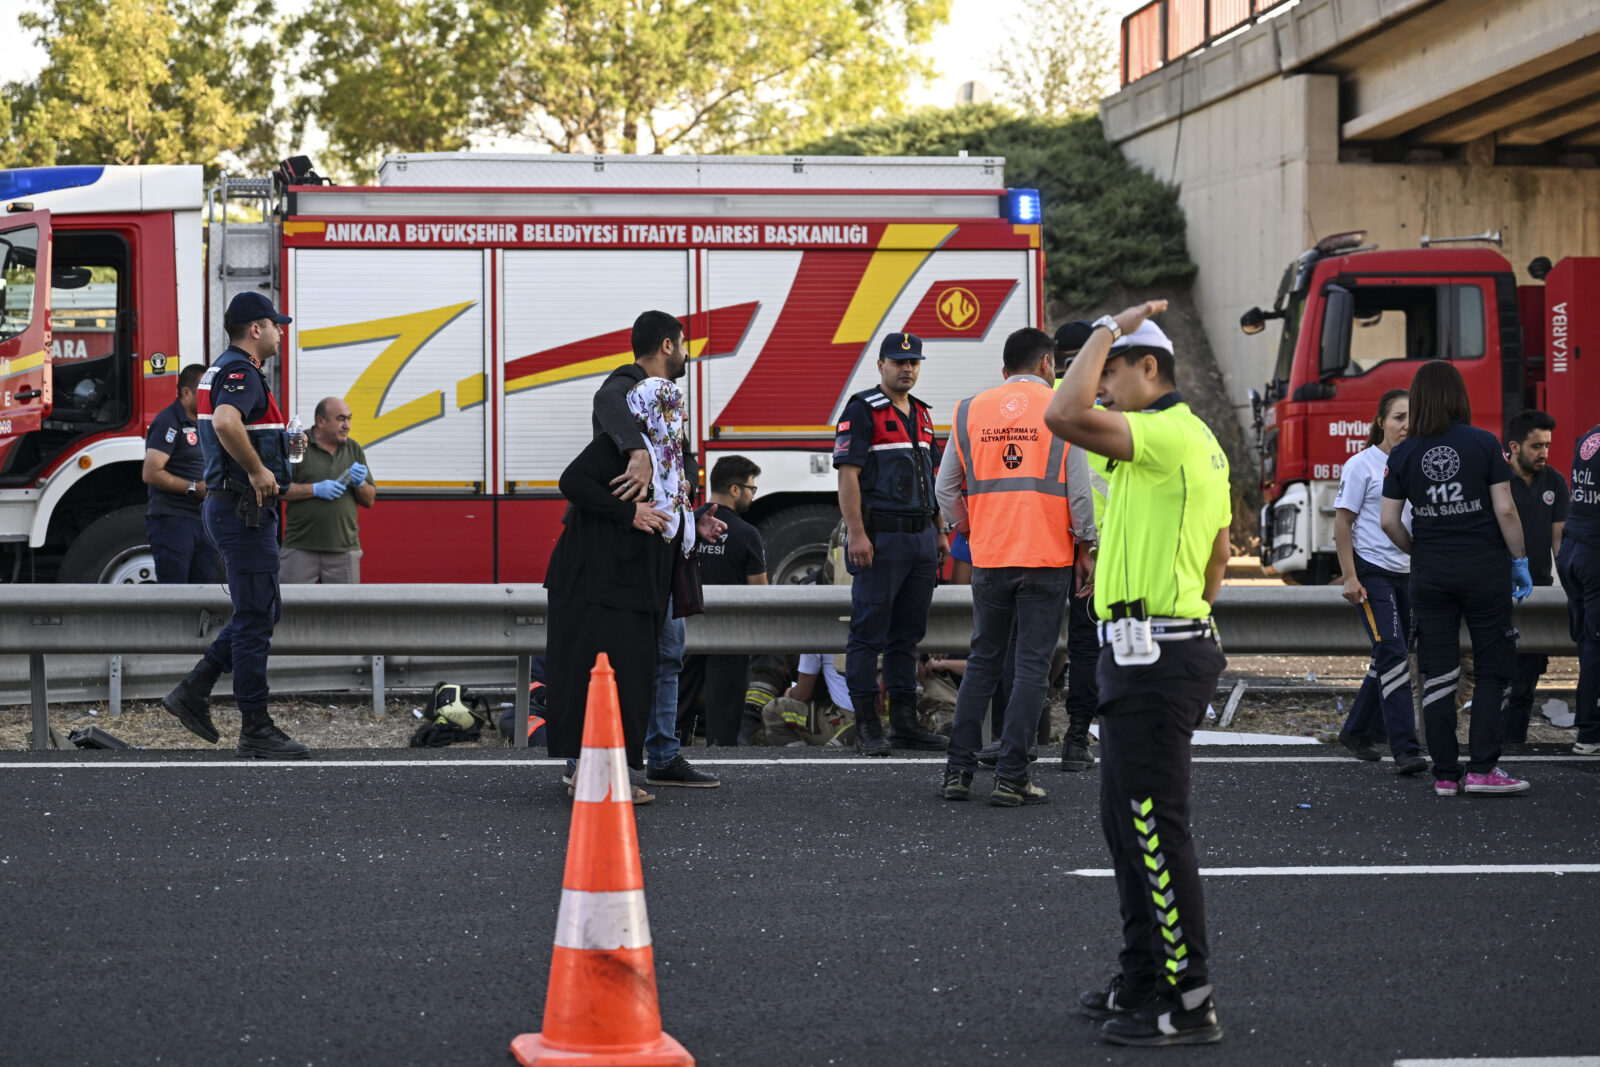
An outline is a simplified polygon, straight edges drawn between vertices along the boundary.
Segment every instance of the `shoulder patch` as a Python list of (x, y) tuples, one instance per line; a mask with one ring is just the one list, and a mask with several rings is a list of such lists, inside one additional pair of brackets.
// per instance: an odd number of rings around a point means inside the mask
[(227, 380), (231, 381), (244, 379), (245, 375), (242, 371), (231, 373), (227, 376)]
[(165, 435), (165, 441), (170, 444), (175, 441), (177, 434), (176, 428), (168, 428)]
[(844, 420), (839, 423), (837, 427), (837, 432), (843, 433), (849, 430), (851, 424), (849, 420)]

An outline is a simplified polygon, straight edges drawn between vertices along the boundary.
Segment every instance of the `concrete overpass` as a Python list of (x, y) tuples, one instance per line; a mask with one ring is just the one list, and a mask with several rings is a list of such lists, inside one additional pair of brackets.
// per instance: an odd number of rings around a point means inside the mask
[[(1247, 338), (1238, 330), (1238, 315), (1253, 304), (1270, 305), (1289, 259), (1329, 233), (1362, 228), (1384, 248), (1416, 247), (1421, 235), (1465, 235), (1501, 229), (1505, 253), (1527, 283), (1526, 266), (1536, 256), (1600, 255), (1600, 0), (1165, 0), (1131, 15), (1125, 26), (1125, 88), (1100, 104), (1105, 131), (1126, 157), (1180, 188), (1191, 255), (1200, 268), (1193, 295), (1235, 403), (1267, 377), (1276, 346), (1269, 335)], [(1244, 24), (1223, 36), (1210, 33), (1212, 18)]]

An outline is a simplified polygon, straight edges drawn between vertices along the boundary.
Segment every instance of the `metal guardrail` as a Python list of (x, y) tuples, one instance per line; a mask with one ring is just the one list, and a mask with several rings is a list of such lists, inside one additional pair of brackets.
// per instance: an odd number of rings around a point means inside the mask
[[(545, 652), (549, 604), (544, 588), (531, 585), (370, 585), (366, 586), (288, 586), (283, 589), (283, 617), (273, 636), (273, 656), (374, 656), (374, 686), (381, 689), (382, 657), (402, 655), (515, 661), (518, 737), (525, 743), (530, 657)], [(45, 656), (65, 654), (202, 653), (232, 612), (228, 598), (215, 587), (165, 586), (36, 585), (0, 589), (0, 650), (29, 655), (35, 748), (48, 743)], [(691, 653), (784, 652), (837, 652), (845, 649), (851, 594), (847, 587), (715, 586), (705, 589), (707, 613), (687, 620), (688, 649)], [(1370, 647), (1360, 615), (1342, 600), (1337, 588), (1225, 586), (1213, 609), (1225, 651), (1234, 654), (1366, 654)], [(1522, 652), (1572, 654), (1564, 593), (1543, 587), (1515, 610)], [(967, 649), (971, 631), (971, 589), (948, 585), (936, 591), (922, 648), (951, 652)]]
[(1198, 49), (1205, 47), (1291, 0), (1153, 0), (1123, 19), (1121, 26), (1121, 83), (1123, 87)]

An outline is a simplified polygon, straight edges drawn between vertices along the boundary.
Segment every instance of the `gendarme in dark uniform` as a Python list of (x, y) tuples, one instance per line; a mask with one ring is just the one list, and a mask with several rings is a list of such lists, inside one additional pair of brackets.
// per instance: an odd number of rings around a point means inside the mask
[(1581, 755), (1600, 755), (1600, 424), (1579, 435), (1573, 458), (1569, 512), (1563, 529), (1557, 569), (1567, 595), (1572, 636), (1578, 647), (1579, 665), (1576, 718), (1578, 732), (1574, 752)]
[(215, 744), (220, 736), (209, 714), (209, 694), (221, 673), (233, 673), (233, 691), (242, 718), (238, 755), (271, 758), (305, 758), (309, 749), (277, 729), (268, 711), (269, 690), (266, 671), (272, 633), (279, 616), (279, 500), (291, 481), (284, 420), (260, 364), (277, 353), (287, 316), (280, 315), (263, 294), (248, 291), (233, 298), (225, 316), (230, 345), (201, 379), (197, 399), (199, 435), (205, 456), (208, 493), (202, 513), (206, 531), (224, 558), (234, 614), (191, 673), (162, 702), (190, 731)]
[[(865, 755), (887, 756), (891, 745), (942, 751), (948, 739), (922, 727), (916, 717), (917, 646), (924, 634), (939, 564), (943, 535), (937, 528), (934, 487), (938, 458), (930, 407), (910, 394), (924, 358), (919, 337), (893, 332), (882, 339), (879, 356), (880, 386), (854, 394), (846, 404), (837, 427), (833, 464), (839, 472), (840, 502), (848, 530), (847, 569), (853, 577), (851, 618), (845, 673), (858, 729), (858, 746)], [(886, 740), (876, 709), (879, 655), (882, 654), (891, 732)]]

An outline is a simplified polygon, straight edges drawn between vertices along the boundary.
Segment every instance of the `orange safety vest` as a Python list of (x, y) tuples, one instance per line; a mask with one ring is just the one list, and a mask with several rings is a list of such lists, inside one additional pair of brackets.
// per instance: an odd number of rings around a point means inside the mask
[(974, 566), (988, 568), (1011, 567), (1063, 567), (1072, 565), (1076, 556), (1065, 468), (1068, 444), (1045, 427), (1044, 416), (1054, 392), (1042, 383), (1020, 381), (1007, 383), (959, 402), (953, 435), (966, 475), (966, 497), (970, 527), (968, 537)]

